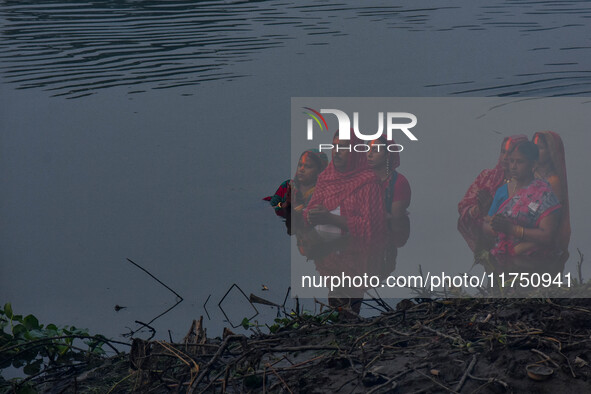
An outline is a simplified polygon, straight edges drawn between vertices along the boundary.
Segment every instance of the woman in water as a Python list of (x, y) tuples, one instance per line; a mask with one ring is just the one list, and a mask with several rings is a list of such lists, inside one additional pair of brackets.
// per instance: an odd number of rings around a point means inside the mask
[(473, 252), (477, 252), (488, 249), (485, 239), (482, 232), (483, 220), (487, 215), (493, 200), (493, 196), (499, 187), (510, 180), (509, 165), (509, 153), (516, 144), (527, 140), (526, 135), (515, 135), (504, 139), (501, 145), (501, 151), (497, 165), (492, 169), (487, 169), (482, 171), (468, 189), (464, 197), (458, 205), (459, 216), (457, 227)]
[(501, 194), (507, 194), (508, 198), (501, 203), (490, 222), (484, 225), (485, 231), (496, 238), (496, 243), (489, 253), (494, 256), (493, 269), (498, 272), (525, 272), (556, 273), (562, 270), (557, 268), (556, 249), (554, 245), (554, 240), (560, 216), (560, 204), (547, 181), (534, 178), (534, 167), (538, 159), (539, 153), (537, 146), (532, 142), (526, 141), (517, 145), (510, 154), (510, 172), (512, 180), (498, 189), (495, 197)]
[[(353, 134), (350, 140), (339, 140), (337, 132), (333, 140), (332, 160), (325, 171), (319, 176), (314, 195), (304, 211), (304, 219), (325, 241), (332, 242), (339, 237), (348, 237), (344, 247), (315, 260), (316, 269), (322, 275), (334, 275), (361, 276), (367, 273), (378, 253), (375, 244), (384, 237), (385, 227), (385, 214), (379, 181), (367, 164), (366, 154), (357, 152), (350, 148), (362, 142)], [(359, 287), (343, 286), (329, 293), (329, 303), (333, 306), (344, 306), (358, 313), (365, 289)]]
[(298, 163), (296, 173), (293, 180), (287, 180), (281, 184), (273, 196), (264, 198), (273, 206), (277, 215), (289, 220), (291, 209), (295, 212), (301, 213), (310, 200), (314, 191), (318, 175), (328, 166), (328, 159), (326, 154), (315, 149), (310, 149), (303, 152), (300, 157)]
[(568, 248), (571, 235), (568, 190), (564, 148), (563, 143), (560, 137), (557, 133), (551, 131), (535, 132), (533, 140), (539, 149), (539, 158), (534, 173), (535, 178), (545, 179), (550, 184), (562, 207), (560, 217), (556, 238), (556, 246), (561, 256), (561, 260), (563, 267), (569, 256)]

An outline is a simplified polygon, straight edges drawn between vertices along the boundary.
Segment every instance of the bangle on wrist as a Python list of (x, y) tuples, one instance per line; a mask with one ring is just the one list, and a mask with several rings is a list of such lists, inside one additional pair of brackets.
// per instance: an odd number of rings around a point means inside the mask
[(514, 225), (513, 230), (513, 236), (516, 238), (520, 239), (521, 230), (519, 225)]
[(524, 232), (525, 230), (523, 226), (517, 225), (515, 227), (514, 233), (515, 237), (519, 239), (519, 240), (523, 240), (524, 236)]

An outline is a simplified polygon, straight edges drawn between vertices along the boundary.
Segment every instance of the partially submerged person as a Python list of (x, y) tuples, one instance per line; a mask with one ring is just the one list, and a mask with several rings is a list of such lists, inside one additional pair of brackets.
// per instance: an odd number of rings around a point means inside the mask
[[(389, 152), (387, 149), (388, 141), (384, 135), (377, 139), (370, 142), (370, 149), (367, 154), (367, 161), (369, 166), (381, 181), (384, 189), (384, 201), (386, 214), (388, 218), (401, 218), (407, 216), (407, 210), (411, 201), (411, 191), (409, 183), (405, 176), (396, 171), (400, 164), (400, 152)], [(391, 141), (393, 145), (395, 141)]]
[(534, 171), (535, 178), (545, 179), (550, 184), (562, 207), (555, 242), (557, 248), (560, 254), (563, 267), (569, 256), (568, 248), (571, 234), (568, 191), (564, 146), (561, 137), (556, 133), (551, 131), (535, 132), (533, 140), (538, 147), (539, 151), (539, 159)]
[(494, 168), (483, 170), (469, 187), (463, 198), (458, 205), (459, 217), (457, 227), (460, 232), (473, 252), (477, 253), (489, 247), (482, 231), (484, 218), (486, 217), (493, 201), (493, 197), (497, 189), (502, 185), (508, 182), (511, 178), (509, 168), (509, 152), (513, 149), (515, 145), (521, 142), (527, 141), (526, 135), (515, 135), (504, 139), (501, 145), (501, 151), (497, 164)]
[(558, 265), (554, 240), (559, 220), (560, 204), (547, 181), (534, 178), (534, 167), (538, 159), (539, 153), (537, 146), (532, 142), (526, 141), (518, 144), (513, 149), (510, 155), (510, 167), (511, 181), (498, 189), (495, 198), (506, 193), (508, 197), (499, 206), (489, 223), (484, 223), (484, 231), (492, 236), (496, 236), (496, 243), (489, 253), (493, 256), (492, 269), (496, 272), (524, 272), (557, 273), (562, 270)]
[[(329, 242), (340, 237), (347, 237), (347, 245), (342, 249), (314, 259), (317, 271), (322, 275), (345, 275), (352, 276), (368, 274), (369, 263), (375, 256), (371, 246), (385, 235), (385, 216), (379, 181), (367, 164), (366, 154), (353, 151), (351, 147), (362, 142), (353, 134), (350, 140), (339, 140), (337, 132), (333, 140), (332, 160), (325, 171), (319, 176), (315, 191), (304, 213), (304, 220), (325, 240)], [(358, 314), (365, 289), (356, 287), (342, 287), (329, 293), (329, 303), (333, 306), (350, 308)]]
[(288, 220), (290, 219), (291, 210), (300, 214), (310, 201), (314, 191), (318, 176), (328, 166), (328, 158), (326, 154), (315, 149), (310, 149), (303, 152), (299, 159), (296, 172), (293, 180), (287, 180), (281, 184), (273, 196), (265, 198), (275, 210), (276, 214)]

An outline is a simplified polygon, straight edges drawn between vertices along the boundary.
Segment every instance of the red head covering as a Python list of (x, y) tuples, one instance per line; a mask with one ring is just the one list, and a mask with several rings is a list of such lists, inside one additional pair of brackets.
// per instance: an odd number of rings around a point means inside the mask
[(552, 186), (554, 193), (559, 197), (561, 205), (561, 217), (558, 229), (556, 244), (560, 250), (566, 252), (568, 248), (571, 233), (567, 179), (564, 146), (561, 138), (557, 133), (550, 131), (536, 132), (533, 139), (536, 144), (541, 135), (546, 142), (554, 171), (555, 176), (558, 178), (558, 182), (553, 182), (552, 175), (547, 179)]
[[(366, 153), (353, 151), (353, 146), (363, 143), (353, 132), (350, 140), (351, 146), (351, 151), (348, 156), (348, 160), (344, 171), (337, 170), (332, 160), (325, 170), (319, 175), (315, 192), (313, 197), (307, 208), (311, 208), (315, 205), (322, 205), (330, 211), (335, 209), (342, 204), (341, 202), (364, 185), (371, 183), (377, 184), (378, 180), (367, 164)], [(335, 150), (333, 150), (333, 157), (334, 159)]]
[(383, 205), (383, 191), (377, 178), (367, 164), (365, 152), (355, 152), (353, 146), (364, 143), (353, 133), (350, 140), (351, 148), (344, 171), (338, 171), (332, 160), (325, 171), (319, 175), (314, 194), (303, 215), (306, 220), (309, 210), (320, 205), (324, 206), (329, 212), (340, 206), (341, 215), (347, 218), (349, 232), (352, 236), (371, 239), (382, 233), (385, 228), (385, 217)]
[[(500, 156), (496, 166), (492, 169), (483, 170), (469, 187), (464, 197), (458, 205), (458, 210), (460, 214), (458, 222), (458, 229), (472, 250), (476, 251), (477, 247), (477, 243), (481, 235), (482, 220), (487, 214), (487, 212), (479, 212), (474, 216), (472, 208), (478, 205), (478, 190), (485, 190), (493, 197), (498, 188), (502, 185), (505, 179), (505, 172), (502, 166), (502, 156)], [(509, 151), (518, 143), (529, 140), (526, 136), (521, 134), (507, 137), (503, 140), (502, 149)]]

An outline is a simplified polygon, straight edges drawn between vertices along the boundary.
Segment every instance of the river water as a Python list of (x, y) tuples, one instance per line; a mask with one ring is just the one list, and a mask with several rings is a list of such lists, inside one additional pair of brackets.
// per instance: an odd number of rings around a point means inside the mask
[[(152, 323), (160, 338), (182, 339), (192, 319), (204, 314), (212, 336), (219, 335), (225, 319), (217, 304), (232, 284), (281, 304), (290, 283), (290, 243), (282, 224), (260, 198), (273, 193), (279, 183), (290, 176), (290, 97), (478, 97), (587, 96), (591, 90), (591, 6), (585, 1), (444, 1), (416, 1), (395, 5), (387, 1), (329, 3), (325, 1), (18, 1), (0, 1), (1, 153), (0, 302), (11, 302), (16, 313), (34, 313), (42, 323), (72, 324), (114, 337), (138, 328), (136, 320), (146, 323), (175, 303), (175, 295), (126, 260), (138, 263), (185, 299), (178, 307)], [(471, 254), (456, 229), (457, 203), (479, 171), (495, 164), (502, 135), (539, 131), (512, 125), (490, 132), (459, 130), (457, 135), (433, 137), (439, 148), (403, 158), (401, 169), (413, 187), (411, 239), (399, 252), (398, 265), (439, 257), (472, 263)], [(556, 130), (564, 137), (570, 185), (572, 235), (569, 268), (575, 267), (577, 246), (584, 254), (591, 230), (587, 205), (588, 125), (561, 130), (557, 112)], [(223, 304), (233, 325), (253, 313), (235, 288)], [(453, 173), (432, 174), (443, 163), (453, 163)], [(116, 313), (115, 304), (127, 307)], [(441, 214), (434, 223), (433, 210)]]

